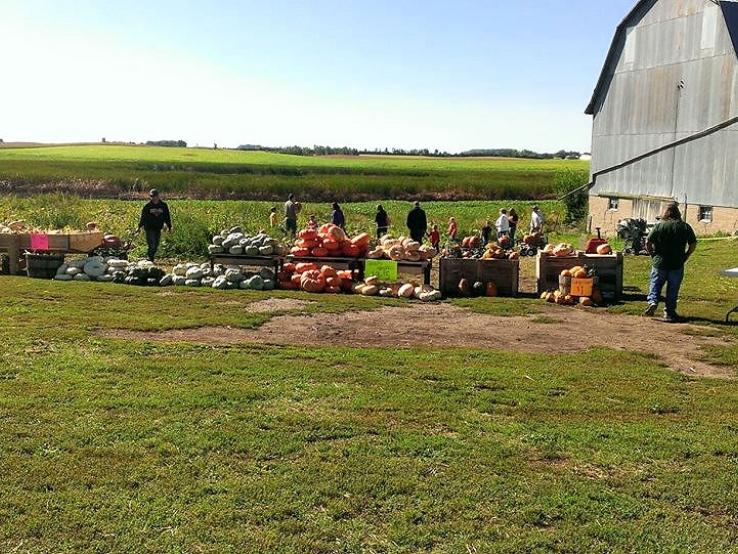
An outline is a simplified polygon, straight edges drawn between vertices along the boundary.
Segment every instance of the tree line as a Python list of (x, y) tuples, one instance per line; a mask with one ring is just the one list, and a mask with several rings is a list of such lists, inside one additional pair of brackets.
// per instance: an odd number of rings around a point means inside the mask
[(579, 159), (582, 153), (577, 151), (561, 150), (554, 153), (541, 153), (525, 149), (521, 150), (515, 149), (474, 149), (456, 153), (450, 153), (446, 151), (432, 150), (426, 148), (420, 149), (387, 148), (381, 149), (360, 149), (349, 147), (336, 147), (317, 145), (310, 147), (298, 146), (274, 147), (252, 144), (245, 144), (237, 147), (238, 150), (251, 151), (261, 151), (302, 156), (323, 156), (330, 155), (353, 156), (365, 155), (404, 156), (416, 156), (445, 158), (462, 157), (488, 157), (538, 159), (542, 160), (549, 159)]

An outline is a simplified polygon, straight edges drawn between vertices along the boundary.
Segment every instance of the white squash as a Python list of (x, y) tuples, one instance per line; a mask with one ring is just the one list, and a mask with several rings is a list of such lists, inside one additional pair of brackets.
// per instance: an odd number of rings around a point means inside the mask
[(406, 284), (402, 286), (401, 286), (398, 292), (398, 297), (403, 298), (410, 298), (413, 296), (414, 292), (414, 288), (412, 284)]

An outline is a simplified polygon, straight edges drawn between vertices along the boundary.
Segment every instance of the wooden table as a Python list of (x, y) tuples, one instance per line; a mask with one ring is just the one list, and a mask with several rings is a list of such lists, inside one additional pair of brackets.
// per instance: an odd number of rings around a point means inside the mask
[[(358, 278), (363, 281), (364, 275), (366, 258), (332, 257), (297, 257), (288, 255), (285, 260), (295, 263), (314, 263), (320, 265), (327, 265), (336, 269), (358, 270), (359, 273)], [(399, 272), (422, 275), (425, 284), (430, 285), (431, 281), (432, 260), (427, 260), (415, 262), (402, 260), (397, 262)]]
[[(738, 268), (735, 268), (724, 271), (723, 274), (724, 276), (730, 278), (738, 278)], [(726, 323), (730, 323), (731, 315), (738, 312), (738, 305), (737, 305), (729, 311), (726, 315), (726, 320), (725, 318)]]
[(519, 259), (476, 259), (454, 258), (441, 258), (439, 264), (439, 290), (446, 296), (459, 296), (458, 286), (461, 279), (466, 279), (472, 283), (479, 281), (486, 285), (491, 282), (495, 284), (500, 296), (517, 296), (519, 289)]
[(9, 258), (9, 266), (10, 274), (16, 275), (21, 273), (19, 261), (22, 251), (34, 249), (32, 236), (44, 236), (47, 243), (42, 250), (62, 254), (72, 253), (87, 254), (102, 244), (103, 234), (98, 231), (88, 232), (80, 231), (65, 233), (26, 233), (0, 234), (0, 250), (5, 251)]
[(580, 252), (573, 255), (564, 257), (546, 256), (541, 253), (538, 254), (536, 266), (537, 289), (539, 294), (548, 291), (557, 289), (559, 285), (559, 277), (562, 271), (577, 266), (585, 266), (596, 271), (599, 278), (598, 286), (604, 298), (608, 300), (619, 300), (623, 292), (623, 256), (621, 252), (609, 255), (593, 255)]
[(228, 266), (244, 266), (267, 267), (273, 268), (275, 274), (281, 269), (282, 263), (282, 258), (278, 256), (250, 256), (221, 253), (222, 254), (214, 254), (210, 256), (211, 271), (217, 263)]

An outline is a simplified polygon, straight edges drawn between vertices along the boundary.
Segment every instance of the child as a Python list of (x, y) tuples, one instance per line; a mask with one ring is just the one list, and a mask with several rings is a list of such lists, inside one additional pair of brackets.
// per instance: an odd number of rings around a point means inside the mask
[(269, 223), (271, 228), (274, 228), (276, 224), (276, 220), (277, 216), (276, 207), (272, 207), (270, 210), (269, 219)]
[(434, 224), (431, 232), (428, 236), (432, 247), (438, 251), (440, 246), (440, 233), (438, 229), (438, 225)]
[(309, 220), (307, 225), (308, 229), (317, 231), (319, 227), (315, 214), (312, 214), (309, 216)]
[(491, 221), (487, 220), (485, 224), (482, 228), (480, 233), (483, 243), (484, 247), (489, 243), (492, 237), (492, 228)]
[(449, 218), (449, 224), (447, 232), (451, 241), (457, 241), (458, 225), (454, 217)]

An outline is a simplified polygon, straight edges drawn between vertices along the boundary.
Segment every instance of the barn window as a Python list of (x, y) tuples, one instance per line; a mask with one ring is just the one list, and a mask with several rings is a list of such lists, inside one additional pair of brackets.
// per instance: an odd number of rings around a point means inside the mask
[(611, 211), (617, 211), (619, 208), (619, 198), (615, 197), (609, 197), (608, 200), (608, 210)]
[(713, 206), (699, 206), (699, 221), (708, 223), (713, 221)]

